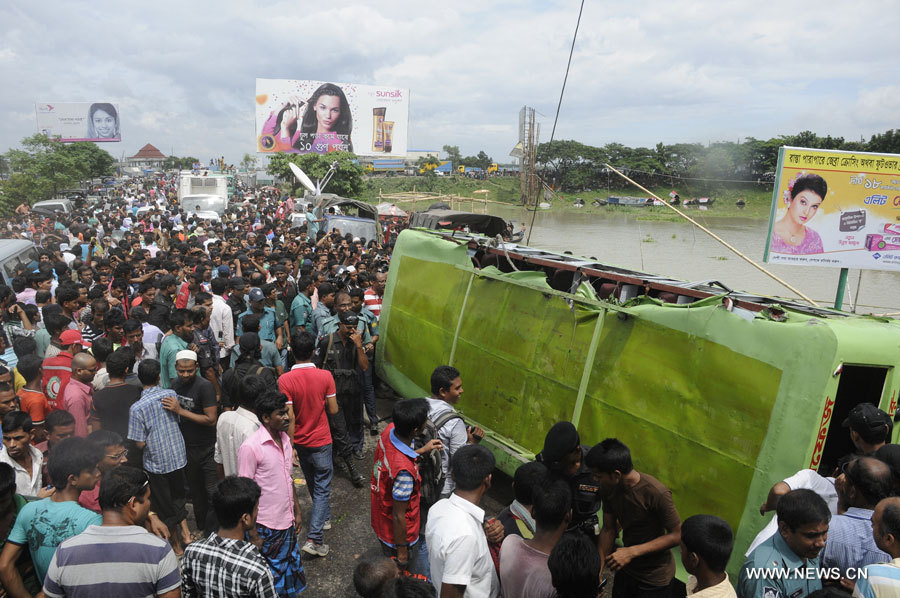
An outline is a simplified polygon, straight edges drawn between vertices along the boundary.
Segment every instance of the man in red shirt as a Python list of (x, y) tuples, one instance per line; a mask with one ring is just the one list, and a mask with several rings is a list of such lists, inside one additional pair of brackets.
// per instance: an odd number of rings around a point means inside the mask
[(375, 277), (372, 287), (365, 291), (364, 300), (365, 306), (378, 318), (380, 318), (384, 291), (385, 291), (387, 272), (377, 271)]
[(412, 448), (413, 439), (423, 431), (428, 413), (428, 405), (425, 399), (409, 399), (396, 402), (392, 415), (393, 422), (382, 433), (375, 451), (373, 474), (371, 480), (371, 524), (386, 556), (396, 557), (398, 565), (411, 573), (424, 575), (428, 572), (423, 563), (418, 562), (421, 519), (419, 502), (421, 481), (416, 461), (419, 452), (423, 453), (442, 448), (441, 440), (435, 439), (418, 451)]
[(330, 497), (333, 474), (332, 439), (326, 411), (333, 415), (338, 413), (335, 384), (332, 375), (329, 371), (316, 368), (311, 361), (317, 338), (307, 331), (295, 331), (290, 341), (296, 364), (278, 380), (279, 390), (287, 396), (295, 417), (293, 440), (311, 499), (313, 504), (307, 539), (301, 550), (311, 555), (326, 556), (330, 548), (323, 541), (324, 529), (330, 529)]
[(46, 397), (52, 410), (63, 409), (62, 401), (64, 393), (72, 374), (72, 360), (74, 356), (82, 351), (84, 347), (91, 347), (90, 343), (85, 342), (80, 332), (76, 330), (69, 329), (62, 332), (60, 336), (60, 342), (61, 352), (57, 356), (45, 359), (43, 363), (43, 369), (42, 390)]

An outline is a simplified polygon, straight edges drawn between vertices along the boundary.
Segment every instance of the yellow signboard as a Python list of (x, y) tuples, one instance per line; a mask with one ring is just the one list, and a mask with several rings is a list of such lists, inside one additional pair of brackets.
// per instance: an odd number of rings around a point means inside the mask
[(775, 186), (764, 261), (769, 263), (886, 270), (900, 270), (900, 155), (782, 147), (779, 152), (778, 174)]

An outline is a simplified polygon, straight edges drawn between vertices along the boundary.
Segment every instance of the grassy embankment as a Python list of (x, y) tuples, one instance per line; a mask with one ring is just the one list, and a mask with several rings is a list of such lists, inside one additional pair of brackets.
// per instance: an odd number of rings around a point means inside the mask
[[(366, 178), (366, 187), (359, 199), (373, 203), (391, 201), (379, 197), (380, 193), (386, 195), (401, 193), (424, 192), (452, 195), (468, 198), (481, 198), (517, 206), (519, 195), (519, 179), (515, 177), (496, 177), (485, 180), (476, 180), (458, 176), (428, 178), (421, 176), (378, 176)], [(768, 219), (772, 196), (771, 191), (757, 186), (750, 186), (745, 188), (727, 189), (711, 192), (694, 192), (689, 188), (677, 188), (682, 201), (695, 197), (711, 197), (716, 201), (709, 209), (701, 212), (704, 218), (727, 217), (741, 217), (759, 219)], [(641, 220), (675, 221), (681, 218), (665, 206), (638, 207), (618, 206), (592, 206), (591, 202), (598, 198), (605, 199), (608, 195), (642, 197), (647, 194), (635, 187), (628, 189), (601, 189), (572, 193), (564, 192), (558, 194), (552, 204), (551, 210), (578, 210), (588, 213), (623, 213), (632, 214)], [(434, 200), (430, 198), (415, 202), (393, 202), (406, 211), (426, 209)], [(453, 208), (465, 211), (482, 211), (481, 205), (463, 202)], [(667, 200), (670, 187), (650, 189), (660, 197)], [(680, 206), (687, 214), (698, 213), (698, 208), (694, 206)], [(576, 208), (572, 205), (577, 198), (584, 199), (585, 208)], [(740, 197), (747, 203), (741, 209), (735, 205)], [(474, 193), (484, 189), (489, 190), (487, 194)], [(486, 210), (490, 212), (490, 203)]]

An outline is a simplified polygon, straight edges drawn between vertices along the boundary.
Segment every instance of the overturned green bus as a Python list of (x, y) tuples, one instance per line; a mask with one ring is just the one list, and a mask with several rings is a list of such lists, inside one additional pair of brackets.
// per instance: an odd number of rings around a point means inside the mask
[(670, 487), (682, 517), (708, 512), (726, 518), (736, 531), (736, 544), (729, 571), (735, 574), (752, 539), (767, 521), (758, 512), (772, 484), (806, 467), (830, 473), (839, 456), (853, 450), (848, 433), (840, 424), (851, 408), (861, 402), (873, 402), (893, 416), (897, 407), (900, 322), (860, 316), (734, 291), (719, 283), (689, 283), (608, 266), (588, 260), (472, 236), (411, 229), (400, 234), (393, 255), (384, 298), (377, 364), (379, 375), (405, 396), (427, 396), (431, 371), (438, 364), (451, 364), (462, 371), (465, 391), (458, 407), (465, 418), (487, 430), (486, 443), (498, 457), (498, 466), (509, 474), (540, 450), (545, 433), (556, 420), (574, 421), (586, 445), (614, 436), (631, 446), (636, 468), (650, 473)]

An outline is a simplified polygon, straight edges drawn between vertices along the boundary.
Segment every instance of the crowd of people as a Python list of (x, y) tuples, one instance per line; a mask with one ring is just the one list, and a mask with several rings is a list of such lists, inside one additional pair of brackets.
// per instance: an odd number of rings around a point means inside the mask
[[(843, 597), (886, 598), (900, 595), (900, 445), (889, 444), (894, 424), (888, 414), (869, 403), (857, 404), (842, 423), (855, 450), (841, 458), (830, 477), (807, 468), (772, 486), (759, 515), (775, 512), (748, 549), (737, 581), (725, 573), (734, 547), (734, 532), (728, 522), (712, 514), (697, 514), (681, 520), (671, 491), (652, 475), (634, 468), (630, 449), (618, 439), (608, 438), (591, 447), (583, 445), (575, 426), (566, 421), (553, 424), (535, 461), (519, 466), (513, 480), (515, 499), (493, 519), (479, 506), (491, 483), (495, 463), (491, 452), (478, 445), (483, 433), (477, 428), (467, 428), (452, 409), (463, 391), (460, 371), (440, 365), (431, 376), (431, 398), (398, 401), (376, 449), (372, 489), (371, 524), (383, 548), (384, 558), (369, 558), (358, 566), (353, 580), (360, 596), (457, 596), (519, 598), (595, 598), (604, 591), (604, 569), (612, 573), (612, 598), (684, 596), (758, 598)], [(686, 585), (677, 581), (673, 548), (679, 548), (682, 567), (689, 575)], [(426, 457), (433, 449), (440, 449), (445, 469), (431, 469)]]
[[(842, 459), (832, 477), (806, 469), (774, 485), (759, 513), (776, 512), (751, 546), (737, 581), (727, 576), (735, 538), (729, 523), (710, 513), (681, 519), (672, 492), (651, 474), (634, 469), (630, 448), (614, 437), (586, 446), (571, 422), (552, 425), (535, 461), (520, 465), (513, 478), (514, 500), (494, 517), (481, 504), (492, 483), (496, 463), (480, 428), (468, 425), (455, 408), (463, 396), (463, 372), (437, 363), (430, 379), (430, 397), (395, 400), (390, 414), (376, 412), (375, 350), (392, 244), (318, 229), (322, 221), (298, 199), (261, 190), (217, 221), (201, 220), (177, 209), (174, 178), (154, 177), (107, 199), (105, 204), (51, 217), (22, 210), (0, 225), (8, 234), (35, 242), (39, 263), (20, 264), (0, 291), (0, 426), (3, 448), (0, 452), (0, 580), (4, 596), (126, 596), (281, 597), (298, 595), (308, 587), (304, 559), (329, 557), (333, 476), (344, 475), (358, 489), (369, 487), (371, 531), (381, 554), (362, 558), (352, 573), (353, 587), (364, 598), (411, 597), (596, 598), (611, 578), (611, 596), (785, 598), (847, 594), (881, 598), (900, 594), (900, 448), (889, 443), (893, 421), (873, 404), (861, 403), (844, 421), (856, 450)], [(690, 579), (684, 587), (675, 580), (675, 548)], [(304, 514), (300, 493), (305, 486), (312, 507)], [(295, 227), (294, 212), (309, 214)], [(366, 437), (375, 454), (367, 460)]]
[[(177, 209), (175, 177), (154, 177), (74, 213), (49, 216), (24, 209), (0, 224), (7, 236), (32, 239), (40, 261), (17, 265), (9, 286), (0, 286), (0, 411), (4, 449), (0, 453), (0, 491), (10, 508), (4, 512), (0, 577), (7, 596), (115, 595), (294, 596), (306, 587), (301, 555), (324, 557), (330, 552), (323, 535), (330, 527), (331, 484), (335, 469), (344, 472), (356, 487), (365, 487), (364, 439), (379, 432), (372, 363), (391, 248), (380, 239), (366, 240), (319, 229), (322, 220), (310, 214), (298, 228), (291, 215), (307, 206), (274, 190), (252, 192), (253, 200), (233, 205), (222, 220), (201, 220)], [(304, 479), (314, 506), (305, 526), (297, 491)]]

